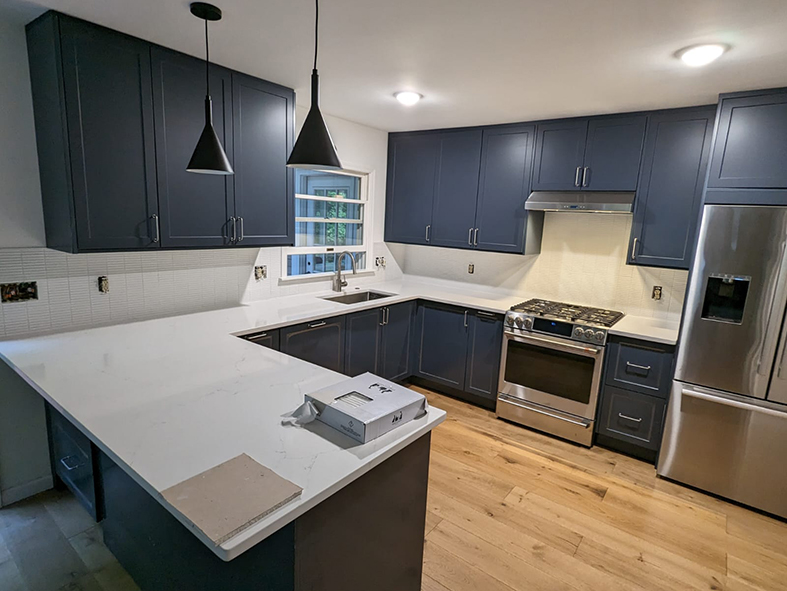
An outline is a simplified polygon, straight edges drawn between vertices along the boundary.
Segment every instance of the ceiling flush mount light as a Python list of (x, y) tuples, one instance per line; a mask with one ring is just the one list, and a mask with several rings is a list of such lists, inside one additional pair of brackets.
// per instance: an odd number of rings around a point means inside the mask
[(412, 106), (419, 102), (423, 97), (421, 94), (415, 92), (409, 91), (402, 91), (394, 94), (394, 97), (402, 104), (406, 106)]
[(222, 175), (230, 175), (235, 174), (212, 124), (212, 102), (210, 94), (210, 70), (208, 32), (208, 21), (219, 21), (222, 17), (222, 13), (219, 8), (210, 4), (199, 2), (190, 3), (190, 12), (198, 18), (205, 21), (206, 65), (205, 125), (192, 156), (187, 166), (187, 171), (196, 173)]
[(700, 67), (709, 64), (717, 59), (729, 49), (729, 46), (722, 44), (703, 44), (688, 47), (680, 50), (676, 54), (685, 64), (691, 67)]
[(333, 142), (319, 108), (319, 79), (317, 67), (319, 10), (319, 2), (315, 0), (315, 34), (314, 63), (311, 78), (311, 107), (286, 165), (292, 168), (297, 168), (323, 170), (341, 169), (342, 167)]

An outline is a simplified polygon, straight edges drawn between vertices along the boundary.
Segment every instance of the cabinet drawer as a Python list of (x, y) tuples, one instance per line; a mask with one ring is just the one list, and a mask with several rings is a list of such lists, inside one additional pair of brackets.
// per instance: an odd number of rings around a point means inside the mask
[(638, 341), (627, 340), (623, 341), (613, 340), (608, 344), (607, 351), (606, 384), (660, 397), (666, 398), (669, 394), (673, 357), (673, 347), (667, 347), (661, 348), (654, 344)]
[(66, 419), (56, 411), (49, 408), (50, 445), (53, 469), (56, 474), (93, 516), (97, 520), (96, 485), (94, 476), (93, 452), (92, 445), (89, 439), (84, 435)]
[(641, 447), (653, 450), (657, 450), (660, 444), (665, 406), (665, 401), (659, 398), (607, 386), (602, 393), (603, 400), (597, 428), (598, 433), (620, 440), (629, 442)]
[(278, 351), (280, 349), (279, 330), (271, 330), (262, 332), (244, 337), (247, 340), (255, 344), (265, 347), (273, 349)]

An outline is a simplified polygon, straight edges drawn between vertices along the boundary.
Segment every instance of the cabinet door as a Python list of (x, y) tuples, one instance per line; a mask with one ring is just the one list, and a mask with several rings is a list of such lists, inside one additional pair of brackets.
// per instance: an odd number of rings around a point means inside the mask
[(386, 224), (385, 241), (419, 244), (429, 244), (432, 219), (432, 210), (435, 188), (438, 156), (440, 143), (438, 134), (389, 135), (388, 161), (388, 176), (386, 198)]
[(464, 389), (465, 379), (465, 368), (467, 349), (467, 314), (465, 310), (433, 303), (422, 303), (418, 309), (414, 375), (460, 390)]
[(235, 215), (239, 217), (239, 246), (293, 245), (294, 241), (294, 171), (285, 167), (293, 142), (294, 126), (294, 94), (292, 90), (238, 73), (232, 73), (233, 136), (234, 150), (234, 183)]
[(61, 17), (61, 38), (63, 77), (78, 249), (83, 250), (159, 247), (154, 241), (155, 223), (152, 217), (158, 211), (155, 178), (155, 155), (149, 46), (144, 42), (83, 22)]
[(411, 357), (412, 327), (415, 308), (415, 302), (406, 302), (386, 307), (385, 326), (383, 327), (382, 366), (379, 370), (381, 377), (395, 381), (407, 379), (411, 374), (410, 363)]
[(609, 118), (605, 117), (591, 119), (588, 126), (588, 133), (585, 151), (582, 185), (583, 189), (598, 191), (636, 191), (647, 119), (647, 115)]
[(787, 188), (787, 92), (769, 94), (723, 98), (720, 105), (718, 123), (708, 179), (708, 188)]
[(497, 397), (499, 374), (503, 336), (503, 317), (497, 314), (480, 311), (475, 311), (468, 316), (469, 331), (467, 353), (465, 385), (465, 391), (494, 401)]
[(245, 337), (249, 341), (264, 347), (276, 350), (280, 350), (280, 335), (279, 330), (272, 330), (259, 333)]
[(332, 318), (310, 322), (280, 329), (281, 352), (340, 373), (344, 373), (345, 347), (345, 316)]
[(478, 229), (478, 249), (491, 251), (520, 253), (524, 251), (527, 214), (524, 206), (530, 191), (535, 126), (529, 126), (484, 129), (482, 157), (476, 216), (476, 225)]
[(715, 114), (715, 107), (700, 108), (651, 114), (643, 158), (643, 164), (637, 194), (628, 260), (631, 264), (688, 269), (692, 259)]
[(383, 307), (359, 312), (347, 315), (346, 324), (347, 333), (346, 338), (346, 374), (353, 377), (366, 372), (379, 373), (380, 364), (380, 346), (382, 338), (383, 321), (385, 313)]
[[(208, 247), (229, 244), (230, 230), (228, 219), (233, 213), (231, 196), (233, 185), (232, 176), (189, 173), (186, 168), (204, 127), (205, 67), (204, 61), (154, 46), (151, 50), (153, 67), (153, 87), (156, 129), (157, 172), (161, 222), (161, 240), (164, 247)], [(213, 124), (228, 157), (232, 163), (231, 108), (231, 77), (229, 71), (211, 65), (211, 93), (213, 105)]]
[(587, 119), (567, 120), (538, 125), (534, 169), (533, 190), (561, 190), (565, 191), (580, 190), (581, 178), (581, 169), (583, 164), (588, 125)]
[(473, 248), (473, 241), (475, 224), (481, 154), (482, 130), (474, 129), (465, 131), (451, 132), (441, 134), (436, 188), (433, 207), (430, 243), (437, 246), (468, 248)]

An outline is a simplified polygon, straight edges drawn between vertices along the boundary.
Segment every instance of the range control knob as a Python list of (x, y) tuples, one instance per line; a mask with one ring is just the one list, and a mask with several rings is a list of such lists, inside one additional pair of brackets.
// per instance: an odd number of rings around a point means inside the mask
[(527, 330), (531, 330), (533, 326), (533, 319), (531, 318), (525, 318), (524, 323), (524, 328)]
[(604, 341), (605, 336), (604, 332), (600, 331), (597, 331), (594, 336), (594, 340), (599, 343), (603, 343)]
[(517, 327), (521, 329), (523, 325), (524, 320), (520, 317), (516, 317), (515, 322)]
[(506, 324), (510, 325), (508, 326), (513, 326), (514, 322), (514, 318), (511, 316), (506, 316)]
[(581, 338), (586, 335), (585, 334), (585, 330), (580, 327), (575, 327), (573, 331), (573, 336), (576, 338)]
[(587, 340), (592, 340), (595, 338), (595, 334), (593, 330), (587, 329), (584, 334), (584, 338)]

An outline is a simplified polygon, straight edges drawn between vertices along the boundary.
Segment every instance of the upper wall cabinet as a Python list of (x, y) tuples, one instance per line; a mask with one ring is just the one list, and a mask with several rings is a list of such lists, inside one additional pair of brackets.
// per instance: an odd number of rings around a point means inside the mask
[(186, 173), (185, 168), (204, 125), (204, 62), (52, 11), (28, 24), (27, 35), (47, 243), (49, 247), (71, 252), (158, 248), (196, 248), (244, 245), (293, 244), (294, 234), (292, 173), (284, 165), (294, 134), (293, 91), (211, 65), (211, 89), (215, 127), (236, 170), (236, 176), (224, 177)]
[[(718, 119), (707, 185), (709, 189), (787, 189), (787, 92), (787, 88), (767, 91), (761, 91), (721, 95), (718, 113)], [(773, 196), (784, 194), (761, 191), (749, 194), (737, 192), (727, 199), (731, 202), (768, 203)], [(709, 191), (709, 202), (724, 202), (716, 200), (716, 191)]]
[(574, 191), (579, 190), (610, 191), (634, 191), (636, 188), (647, 119), (645, 115), (565, 120), (538, 124), (532, 190)]
[(149, 48), (144, 42), (70, 18), (49, 13), (28, 25), (28, 44), (46, 233), (48, 246), (68, 251), (158, 247), (156, 221), (158, 210), (156, 187), (153, 108)]
[(540, 246), (541, 216), (528, 216), (524, 209), (524, 203), (529, 192), (535, 128), (532, 124), (497, 127), (397, 134), (389, 135), (388, 187), (386, 201), (386, 241), (504, 252), (535, 253)]
[(692, 258), (704, 182), (706, 174), (716, 106), (703, 107), (659, 112), (650, 115), (635, 206), (628, 260), (629, 264), (688, 269)]

